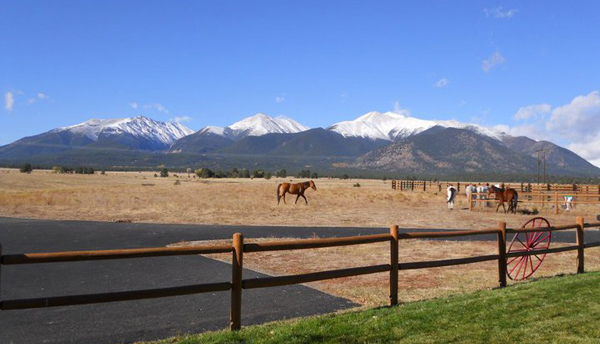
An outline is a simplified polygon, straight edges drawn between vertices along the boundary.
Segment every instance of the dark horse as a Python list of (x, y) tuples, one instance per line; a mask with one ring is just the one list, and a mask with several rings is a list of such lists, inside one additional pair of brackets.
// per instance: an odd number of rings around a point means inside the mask
[(311, 179), (311, 181), (300, 183), (293, 184), (287, 183), (282, 183), (278, 185), (277, 190), (277, 197), (278, 205), (280, 202), (281, 197), (287, 205), (285, 198), (286, 193), (294, 194), (298, 195), (297, 196), (295, 204), (297, 204), (299, 197), (303, 197), (307, 205), (308, 203), (306, 197), (305, 198), (304, 193), (309, 187), (316, 191), (317, 189), (314, 182)]
[(499, 210), (501, 204), (504, 210), (504, 213), (508, 213), (504, 203), (508, 202), (509, 205), (508, 212), (513, 212), (511, 213), (516, 214), (517, 205), (518, 201), (518, 194), (516, 190), (511, 188), (506, 189), (497, 187), (492, 185), (488, 192), (488, 198), (491, 194), (495, 194), (496, 200), (500, 201), (497, 207), (496, 212)]

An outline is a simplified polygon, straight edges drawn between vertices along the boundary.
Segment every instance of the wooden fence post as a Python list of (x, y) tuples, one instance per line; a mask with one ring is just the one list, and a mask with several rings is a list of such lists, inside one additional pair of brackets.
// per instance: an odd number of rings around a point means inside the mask
[(240, 232), (233, 235), (233, 248), (232, 271), (231, 307), (230, 318), (230, 330), (239, 330), (241, 327), (241, 314), (242, 292), (242, 281), (243, 259), (243, 236)]
[[(2, 250), (2, 245), (0, 242), (0, 287), (1, 285), (1, 280), (2, 282), (1, 274), (2, 262), (1, 264)], [(1, 288), (0, 290), (0, 297), (1, 295)], [(0, 303), (1, 301), (1, 296), (0, 298)]]
[(555, 198), (554, 202), (555, 208), (554, 214), (557, 215), (559, 214), (559, 207), (558, 196), (558, 192), (555, 192)]
[(469, 202), (468, 206), (468, 210), (471, 211), (473, 211), (473, 200), (472, 202), (473, 198), (472, 199), (473, 195), (471, 194), (468, 201)]
[(576, 242), (578, 246), (577, 263), (577, 273), (584, 273), (584, 217), (577, 217), (577, 225), (576, 234), (577, 232)]
[(506, 222), (499, 222), (499, 229), (497, 241), (498, 245), (498, 271), (499, 287), (505, 287), (507, 283), (507, 278), (506, 280), (507, 273), (506, 244)]
[(398, 305), (398, 272), (399, 268), (398, 247), (398, 225), (393, 225), (390, 229), (391, 240), (390, 241), (390, 262), (391, 266), (390, 275), (390, 293), (389, 300), (390, 306)]

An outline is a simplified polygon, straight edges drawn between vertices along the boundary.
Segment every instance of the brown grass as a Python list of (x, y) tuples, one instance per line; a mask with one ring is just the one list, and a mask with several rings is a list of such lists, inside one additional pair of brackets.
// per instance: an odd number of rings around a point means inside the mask
[[(316, 179), (317, 191), (309, 190), (306, 195), (310, 203), (307, 207), (301, 200), (294, 206), (294, 196), (288, 196), (288, 204), (276, 205), (276, 186), (283, 181), (299, 181), (292, 178), (267, 180), (261, 179), (222, 179), (204, 180), (189, 177), (184, 173), (179, 174), (180, 178), (155, 178), (153, 172), (109, 172), (105, 175), (64, 175), (54, 174), (49, 171), (35, 171), (31, 174), (23, 174), (15, 170), (1, 169), (0, 174), (0, 216), (59, 219), (95, 220), (102, 221), (130, 220), (136, 222), (208, 224), (251, 225), (316, 226), (387, 227), (394, 223), (406, 228), (462, 228), (477, 229), (495, 227), (498, 221), (507, 221), (509, 227), (519, 226), (532, 216), (496, 214), (490, 210), (471, 212), (466, 210), (467, 202), (460, 196), (455, 211), (447, 211), (444, 194), (415, 192), (402, 192), (391, 190), (391, 181), (371, 180), (350, 180)], [(542, 210), (542, 215), (548, 217), (554, 225), (574, 222), (574, 215), (595, 215), (596, 206), (580, 206), (570, 214), (554, 216), (549, 209)], [(182, 185), (173, 185), (179, 179)], [(361, 187), (352, 187), (359, 182)]]
[[(389, 243), (377, 243), (363, 245), (303, 250), (248, 253), (244, 255), (244, 267), (271, 275), (286, 275), (361, 266), (384, 264), (389, 262)], [(497, 261), (492, 261), (467, 265), (425, 269), (400, 271), (399, 280), (399, 301), (404, 302), (434, 298), (492, 288), (498, 286)], [(416, 240), (405, 240), (400, 242), (399, 257), (400, 263), (457, 258), (493, 254), (497, 252), (496, 242), (477, 241), (467, 242)], [(368, 307), (384, 305), (388, 302), (389, 278), (387, 273), (374, 274), (308, 283), (307, 285), (325, 292), (346, 298)], [(533, 276), (536, 278), (576, 272), (575, 251), (547, 255), (543, 263)], [(587, 249), (585, 259), (587, 271), (600, 271), (600, 249)], [(225, 262), (231, 262), (231, 254), (209, 255)], [(214, 240), (201, 242), (181, 243), (177, 245), (191, 245), (216, 243)], [(275, 239), (251, 239), (247, 242), (259, 242), (271, 241)], [(551, 247), (557, 247), (565, 245), (554, 243)], [(509, 284), (520, 283), (509, 280)], [(217, 243), (230, 243), (225, 240)]]

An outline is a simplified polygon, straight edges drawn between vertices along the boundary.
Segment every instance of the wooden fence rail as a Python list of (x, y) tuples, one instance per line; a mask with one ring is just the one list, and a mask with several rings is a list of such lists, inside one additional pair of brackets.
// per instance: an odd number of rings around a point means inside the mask
[[(559, 214), (560, 205), (567, 203), (565, 196), (569, 196), (573, 198), (568, 202), (570, 207), (577, 205), (587, 204), (596, 205), (600, 205), (600, 198), (595, 194), (584, 194), (562, 193), (557, 192), (549, 193), (528, 193), (519, 193), (518, 198), (518, 203), (523, 204), (539, 204), (543, 208), (547, 203), (553, 206), (555, 215)], [(488, 195), (485, 193), (471, 193), (471, 200), (468, 205), (468, 209), (472, 211), (482, 207), (483, 204), (492, 203), (497, 203), (498, 201), (492, 197), (488, 199)], [(579, 199), (585, 199), (589, 198), (596, 199), (593, 201), (585, 201)]]
[[(235, 330), (241, 328), (242, 300), (243, 289), (264, 288), (384, 272), (389, 272), (389, 305), (398, 304), (398, 279), (399, 271), (477, 263), (496, 260), (498, 264), (498, 282), (500, 287), (506, 286), (507, 258), (534, 254), (577, 251), (577, 273), (584, 273), (584, 253), (586, 248), (600, 247), (600, 242), (584, 243), (584, 228), (600, 227), (600, 223), (586, 223), (579, 217), (574, 225), (543, 228), (508, 229), (505, 222), (500, 222), (498, 228), (468, 231), (398, 233), (398, 225), (391, 226), (389, 234), (385, 234), (324, 239), (300, 240), (263, 243), (244, 243), (243, 235), (239, 233), (233, 234), (233, 245), (179, 247), (175, 248), (150, 248), (119, 250), (56, 252), (54, 253), (30, 253), (2, 255), (2, 247), (0, 243), (0, 268), (4, 265), (14, 265), (116, 259), (141, 258), (181, 255), (221, 253), (232, 252), (232, 277), (230, 281), (164, 288), (81, 295), (74, 295), (26, 299), (0, 300), (0, 310), (4, 311), (21, 309), (76, 305), (166, 297), (210, 292), (231, 291), (230, 329)], [(375, 243), (390, 241), (390, 262), (382, 264), (292, 275), (243, 279), (243, 258), (245, 253), (285, 250), (310, 249)], [(430, 261), (408, 262), (399, 263), (398, 255), (399, 240), (447, 238), (465, 236), (476, 236), (497, 234), (497, 254)], [(513, 233), (537, 231), (551, 232), (576, 228), (576, 245), (529, 252), (506, 252), (507, 234)]]
[(506, 187), (513, 188), (520, 192), (560, 192), (595, 194), (596, 197), (600, 197), (600, 185), (596, 184), (554, 184), (532, 183), (504, 183), (500, 181), (480, 182), (458, 181), (459, 182), (437, 181), (413, 180), (391, 180), (391, 186), (393, 190), (406, 191), (423, 191), (440, 192), (444, 190), (451, 184), (460, 192), (465, 187), (469, 185), (485, 185), (504, 184)]

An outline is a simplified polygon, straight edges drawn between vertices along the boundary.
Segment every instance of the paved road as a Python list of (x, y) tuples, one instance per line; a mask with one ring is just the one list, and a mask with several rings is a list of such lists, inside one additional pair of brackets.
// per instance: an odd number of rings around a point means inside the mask
[[(225, 328), (228, 324), (229, 292), (91, 305), (0, 312), (0, 343), (121, 343), (162, 338), (178, 334)], [(239, 231), (247, 237), (328, 237), (385, 233), (388, 229), (358, 228), (249, 227), (229, 226), (138, 224), (73, 221), (58, 221), (0, 218), (0, 239), (4, 254), (31, 252), (43, 252), (148, 247), (158, 247), (181, 241), (221, 239), (231, 238), (232, 234)], [(89, 262), (63, 263), (2, 267), (1, 295), (2, 299), (13, 299), (140, 289), (226, 281), (230, 280), (230, 268), (228, 264), (197, 256), (185, 256)], [(275, 320), (330, 312), (356, 306), (347, 300), (331, 296), (303, 286), (291, 286), (244, 291), (242, 321), (244, 325), (262, 323)], [(558, 233), (553, 240), (569, 242), (574, 240), (574, 233)], [(597, 230), (588, 233), (586, 240), (600, 240)], [(263, 275), (245, 269), (244, 278)], [(495, 235), (490, 235), (476, 240), (495, 240)], [(469, 237), (462, 237), (458, 240), (474, 240)]]

